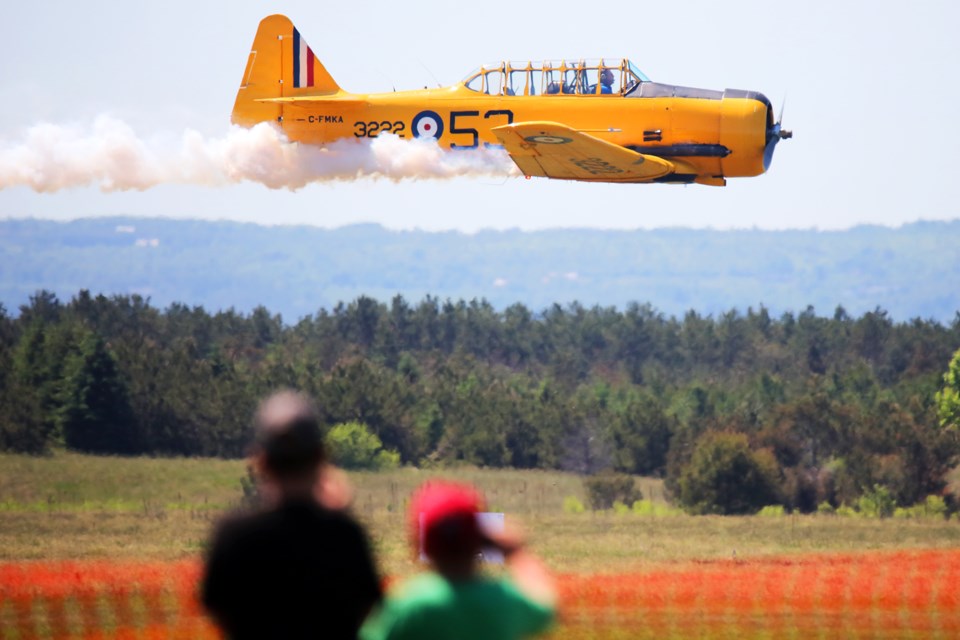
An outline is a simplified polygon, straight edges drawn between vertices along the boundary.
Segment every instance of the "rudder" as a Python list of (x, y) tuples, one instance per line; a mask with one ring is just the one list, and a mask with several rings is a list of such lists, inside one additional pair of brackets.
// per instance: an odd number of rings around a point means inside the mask
[(266, 17), (260, 22), (237, 95), (231, 118), (232, 123), (248, 127), (264, 121), (282, 122), (283, 109), (282, 103), (262, 101), (268, 99), (309, 95), (328, 95), (337, 93), (341, 90), (289, 19), (283, 15), (276, 14)]

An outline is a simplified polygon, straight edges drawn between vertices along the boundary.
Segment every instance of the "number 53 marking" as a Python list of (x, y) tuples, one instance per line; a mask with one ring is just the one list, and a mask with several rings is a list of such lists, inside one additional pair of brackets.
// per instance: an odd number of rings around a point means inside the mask
[[(464, 144), (450, 143), (451, 149), (471, 149), (479, 147), (479, 133), (477, 129), (473, 127), (458, 126), (458, 119), (471, 118), (480, 116), (480, 111), (452, 111), (450, 114), (450, 134), (464, 134), (472, 136), (472, 140), (470, 144)], [(484, 119), (490, 121), (495, 118), (506, 118), (506, 123), (501, 123), (489, 122), (488, 127), (498, 126), (501, 124), (513, 124), (514, 114), (509, 110), (489, 110), (482, 115)], [(503, 145), (485, 142), (484, 143), (485, 148), (503, 148)]]

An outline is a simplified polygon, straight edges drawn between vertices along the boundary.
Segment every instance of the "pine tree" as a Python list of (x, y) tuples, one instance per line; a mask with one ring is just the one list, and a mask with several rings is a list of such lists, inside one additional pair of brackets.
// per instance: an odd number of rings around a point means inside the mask
[(57, 411), (57, 420), (68, 448), (86, 452), (127, 454), (136, 452), (134, 421), (126, 388), (123, 384), (114, 361), (102, 339), (92, 332), (86, 332), (64, 363), (64, 371), (59, 394), (60, 405)]

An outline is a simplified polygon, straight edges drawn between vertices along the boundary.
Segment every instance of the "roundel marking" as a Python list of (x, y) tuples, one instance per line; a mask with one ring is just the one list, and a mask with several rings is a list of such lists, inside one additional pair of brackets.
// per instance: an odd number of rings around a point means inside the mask
[(442, 118), (434, 111), (427, 110), (419, 113), (413, 118), (412, 127), (414, 137), (419, 138), (429, 138), (438, 139), (442, 136), (444, 127)]
[(535, 135), (526, 137), (525, 140), (528, 142), (544, 144), (564, 144), (572, 142), (572, 139), (564, 137), (551, 135)]

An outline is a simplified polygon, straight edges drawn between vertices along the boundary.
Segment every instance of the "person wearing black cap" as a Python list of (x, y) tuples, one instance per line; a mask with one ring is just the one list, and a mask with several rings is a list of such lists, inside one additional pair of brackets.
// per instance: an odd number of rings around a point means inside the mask
[(283, 390), (263, 400), (255, 416), (256, 438), (251, 459), (262, 481), (261, 492), (264, 504), (255, 512), (226, 519), (215, 532), (206, 563), (202, 586), (203, 604), (227, 638), (241, 640), (248, 638), (329, 638), (354, 640), (367, 613), (382, 597), (381, 587), (364, 530), (342, 509), (349, 500), (340, 473), (327, 464), (315, 406), (305, 395)]

